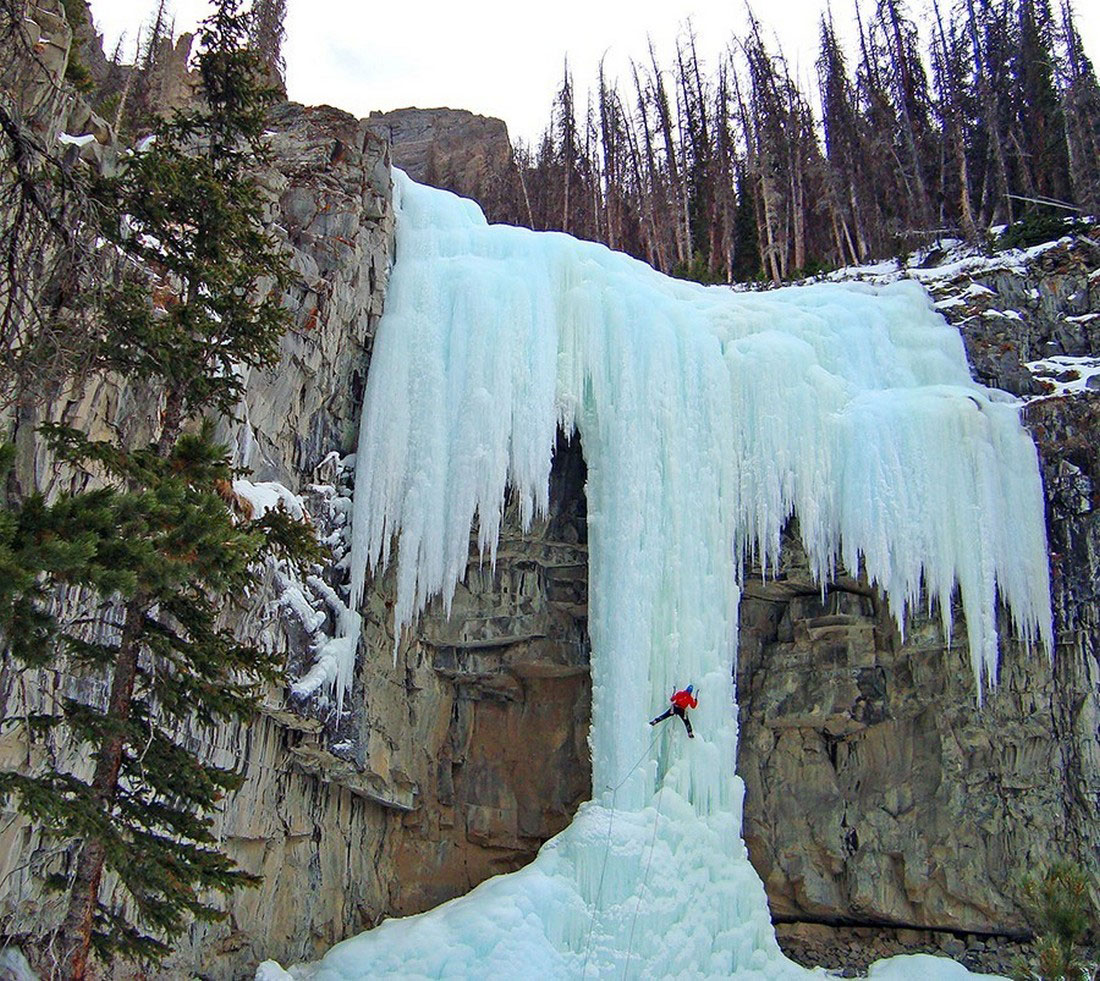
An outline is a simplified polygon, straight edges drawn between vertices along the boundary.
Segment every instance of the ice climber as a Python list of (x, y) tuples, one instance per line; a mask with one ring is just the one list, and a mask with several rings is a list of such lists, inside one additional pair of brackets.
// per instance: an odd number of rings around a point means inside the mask
[(695, 709), (698, 704), (697, 698), (693, 696), (693, 686), (689, 684), (685, 689), (677, 691), (670, 697), (672, 707), (648, 723), (653, 726), (675, 714), (683, 721), (689, 738), (694, 738), (692, 727), (687, 714), (687, 708)]

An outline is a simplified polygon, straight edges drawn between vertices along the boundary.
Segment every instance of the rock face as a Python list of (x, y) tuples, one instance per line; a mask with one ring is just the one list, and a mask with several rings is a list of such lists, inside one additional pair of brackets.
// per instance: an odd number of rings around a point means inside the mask
[(0, 14), (0, 22), (6, 39), (10, 39), (15, 50), (7, 57), (0, 78), (6, 91), (13, 93), (14, 109), (30, 124), (31, 130), (55, 139), (58, 125), (63, 122), (66, 105), (75, 101), (75, 93), (61, 87), (74, 35), (66, 19), (60, 0), (40, 0), (27, 6), (21, 29), (9, 21), (16, 8), (5, 8)]
[(248, 377), (245, 411), (241, 423), (225, 432), (235, 443), (241, 464), (252, 469), (254, 481), (277, 480), (299, 489), (330, 450), (353, 450), (367, 366), (392, 261), (393, 220), (387, 146), (364, 123), (343, 112), (325, 107), (309, 108), (288, 104), (274, 111), (269, 127), (274, 168), (260, 177), (272, 200), (270, 222), (285, 233), (291, 266), (297, 277), (287, 300), (296, 326), (282, 338), (278, 370)]
[[(476, 552), (447, 619), (437, 600), (393, 652), (392, 609), (396, 590), (392, 572), (378, 578), (364, 599), (363, 646), (346, 716), (283, 703), (277, 694), (259, 722), (239, 731), (220, 730), (210, 752), (214, 761), (242, 768), (247, 782), (226, 806), (219, 830), (224, 848), (245, 868), (265, 877), (260, 889), (232, 897), (230, 926), (196, 927), (166, 970), (168, 977), (239, 977), (270, 956), (287, 963), (316, 958), (332, 944), (392, 916), (419, 912), (468, 891), (487, 877), (526, 865), (542, 842), (563, 828), (590, 789), (589, 706), (584, 469), (578, 446), (562, 443), (553, 468), (554, 506), (549, 517), (523, 532), (514, 507), (506, 511), (496, 570), (478, 566)], [(242, 628), (277, 632), (290, 659), (304, 646), (291, 617), (268, 606), (250, 613)], [(278, 594), (269, 582), (263, 592)]]
[(480, 561), (473, 541), (470, 566), (447, 618), (439, 601), (433, 601), (393, 656), (392, 606), (395, 595), (392, 573), (375, 586), (365, 605), (363, 686), (366, 706), (360, 738), (371, 766), (410, 778), (418, 788), (416, 807), (405, 814), (387, 849), (392, 873), (388, 909), (399, 914), (418, 912), (466, 892), (485, 878), (526, 865), (544, 841), (566, 826), (580, 802), (590, 796), (590, 761), (587, 740), (590, 717), (589, 644), (587, 630), (587, 556), (583, 461), (578, 444), (560, 440), (552, 471), (552, 509), (548, 519), (523, 532), (515, 505), (507, 507), (495, 570)]
[(940, 290), (966, 295), (963, 303), (946, 307), (943, 313), (961, 330), (975, 379), (1018, 395), (1041, 395), (1043, 388), (1024, 367), (1024, 363), (1055, 355), (1084, 356), (1100, 352), (1100, 281), (1094, 273), (1100, 265), (1100, 232), (1091, 237), (1077, 236), (1022, 260), (1017, 253), (1008, 253), (1003, 263), (993, 262), (978, 276), (963, 273)]
[(394, 166), (403, 170), (416, 181), (449, 190), (479, 202), (490, 221), (514, 222), (521, 219), (517, 207), (519, 198), (518, 175), (506, 126), (500, 119), (477, 115), (465, 110), (405, 108), (385, 113), (372, 113), (368, 120), (374, 128), (391, 142)]
[[(393, 224), (388, 148), (365, 124), (339, 111), (287, 105), (275, 112), (270, 124), (275, 163), (258, 177), (267, 191), (273, 232), (283, 238), (297, 279), (288, 298), (295, 326), (282, 340), (278, 370), (250, 376), (238, 422), (221, 424), (220, 436), (234, 448), (237, 460), (253, 467), (255, 480), (277, 480), (296, 492), (333, 479), (332, 450), (338, 457), (353, 448), (362, 386), (391, 262)], [(307, 958), (386, 913), (386, 871), (376, 863), (392, 813), (359, 793), (358, 773), (324, 765), (324, 723), (286, 709), (283, 691), (271, 691), (268, 710), (253, 726), (187, 734), (191, 745), (221, 765), (237, 768), (247, 776), (243, 787), (222, 814), (218, 829), (225, 848), (244, 868), (265, 876), (261, 888), (234, 895), (226, 923), (195, 929), (168, 969), (168, 976), (232, 977), (249, 972), (262, 957)], [(85, 428), (91, 435), (118, 434), (132, 441), (147, 440), (160, 406), (160, 395), (109, 376), (95, 378), (54, 400), (44, 414)], [(32, 938), (52, 915), (25, 863), (41, 861), (38, 841), (21, 822), (5, 820), (0, 841), (0, 903), (8, 932)], [(277, 569), (266, 569), (250, 607), (237, 615), (237, 630), (293, 657), (309, 657), (307, 634), (281, 602), (284, 584)], [(38, 416), (27, 411), (3, 424), (18, 447), (14, 478), (22, 488), (49, 490), (70, 486), (70, 477), (45, 455), (33, 432)], [(21, 676), (5, 671), (0, 679), (0, 700), (6, 717), (68, 685), (64, 676)], [(0, 751), (5, 766), (33, 765), (44, 749), (28, 744), (20, 731), (6, 728)], [(320, 491), (311, 496), (319, 528), (327, 533), (335, 522), (332, 495)]]
[(1064, 708), (1090, 700), (1088, 678), (1066, 648), (1059, 651), (1056, 676), (1044, 655), (1005, 643), (1000, 683), (979, 709), (963, 631), (957, 625), (951, 648), (944, 647), (937, 618), (910, 617), (904, 642), (881, 598), (860, 579), (842, 576), (828, 585), (824, 598), (810, 576), (795, 538), (787, 535), (787, 556), (778, 581), (750, 582), (743, 600), (738, 685), (742, 730), (738, 767), (747, 784), (745, 836), (754, 864), (766, 883), (774, 918), (840, 924), (877, 924), (1014, 935), (1027, 931), (1018, 909), (1020, 878), (1062, 856), (1092, 862), (1077, 837), (1089, 815), (1070, 806), (1081, 775), (1067, 755)]
[[(390, 198), (388, 147), (356, 118), (336, 110), (285, 105), (269, 121), (274, 167), (260, 178), (271, 196), (272, 226), (284, 229), (296, 278), (289, 300), (296, 326), (282, 338), (279, 369), (251, 375), (238, 423), (221, 425), (220, 434), (257, 481), (277, 481), (297, 492), (335, 480), (329, 454), (353, 450), (361, 392), (391, 263), (393, 220)], [(371, 924), (385, 913), (386, 873), (376, 860), (392, 813), (362, 794), (357, 772), (329, 755), (323, 722), (287, 709), (283, 691), (274, 691), (265, 714), (251, 727), (217, 732), (214, 757), (245, 772), (246, 783), (225, 808), (219, 830), (226, 851), (245, 868), (264, 876), (260, 889), (237, 893), (229, 903), (229, 924), (196, 927), (171, 964), (171, 976), (237, 977), (249, 971), (263, 957), (310, 958), (352, 931)], [(238, 628), (250, 636), (265, 636), (292, 661), (308, 655), (309, 638), (280, 601), (278, 574), (268, 569), (267, 580)], [(306, 495), (321, 533), (332, 531), (329, 497)]]
[(0, 69), (0, 89), (12, 95), (12, 109), (27, 125), (32, 134), (48, 147), (54, 147), (59, 133), (74, 135), (93, 134), (96, 145), (80, 148), (79, 155), (89, 157), (102, 151), (102, 145), (110, 142), (113, 136), (107, 123), (94, 114), (85, 100), (63, 82), (72, 48), (84, 41), (75, 37), (59, 0), (37, 0), (26, 7), (21, 29), (8, 25), (9, 9), (0, 10), (0, 30), (10, 50), (5, 52), (4, 64)]
[[(1025, 416), (1039, 445), (1046, 486), (1058, 645), (1054, 662), (1006, 642), (1000, 686), (978, 712), (961, 623), (948, 649), (931, 618), (914, 617), (902, 639), (880, 596), (851, 569), (822, 589), (811, 581), (792, 526), (778, 577), (749, 579), (742, 605), (738, 686), (742, 732), (737, 767), (747, 783), (745, 839), (791, 947), (811, 956), (874, 954), (887, 926), (900, 949), (959, 943), (956, 933), (1012, 935), (1022, 932), (1017, 877), (1056, 857), (1072, 857), (1097, 877), (1099, 760), (1097, 699), (1100, 566), (1098, 394), (1033, 402)], [(363, 604), (364, 629), (347, 712), (272, 690), (263, 716), (250, 726), (188, 735), (216, 763), (241, 769), (247, 779), (219, 819), (225, 849), (264, 884), (231, 898), (225, 923), (196, 927), (164, 972), (166, 977), (245, 977), (261, 959), (305, 960), (390, 915), (421, 911), (529, 860), (590, 792), (585, 474), (580, 445), (561, 441), (554, 461), (549, 519), (524, 532), (509, 506), (495, 569), (479, 562), (475, 547), (448, 619), (437, 602), (395, 644), (392, 572), (373, 582)], [(296, 326), (283, 340), (278, 370), (251, 376), (238, 421), (221, 423), (220, 434), (257, 481), (277, 481), (305, 498), (321, 536), (337, 542), (346, 517), (347, 468), (339, 459), (354, 448), (362, 390), (393, 251), (387, 136), (394, 139), (394, 160), (415, 176), (480, 198), (493, 217), (495, 189), (506, 201), (511, 158), (503, 123), (449, 110), (402, 110), (359, 121), (337, 110), (286, 105), (271, 120), (275, 164), (259, 177), (269, 193), (271, 226), (284, 240), (298, 278), (288, 299)], [(1024, 393), (1037, 387), (1021, 362), (1039, 355), (1096, 353), (1100, 288), (1094, 242), (1077, 241), (1025, 267), (1011, 264), (950, 284), (967, 302), (943, 308), (960, 324), (975, 371), (982, 380)], [(242, 634), (266, 637), (299, 674), (312, 659), (316, 620), (331, 622), (340, 568), (326, 569), (297, 606), (280, 569), (267, 569), (249, 607), (235, 621)], [(159, 407), (158, 394), (102, 377), (56, 401), (49, 416), (135, 440), (147, 438)], [(47, 912), (23, 862), (42, 858), (38, 840), (19, 821), (0, 825), (0, 908), (8, 933), (30, 937)], [(34, 416), (14, 420), (19, 485), (50, 490), (64, 481), (33, 437)], [(0, 699), (6, 715), (66, 684), (65, 678), (28, 679), (2, 673)], [(53, 76), (34, 90), (43, 133), (57, 133), (73, 103), (51, 96), (64, 64), (50, 52)], [(56, 0), (41, 0), (38, 26), (60, 52), (70, 44)], [(0, 742), (4, 765), (31, 765), (43, 752), (9, 729)], [(999, 938), (980, 942), (983, 967), (995, 966)]]
[[(225, 851), (264, 882), (229, 899), (223, 924), (196, 925), (163, 970), (164, 977), (246, 977), (264, 957), (310, 961), (334, 943), (395, 913), (415, 912), (467, 891), (486, 877), (527, 863), (541, 843), (564, 826), (590, 786), (587, 738), (589, 716), (584, 469), (579, 446), (562, 443), (553, 471), (555, 509), (548, 519), (525, 531), (509, 508), (495, 570), (473, 564), (449, 618), (432, 606), (394, 654), (391, 618), (393, 579), (381, 576), (365, 599), (366, 630), (349, 710), (339, 717), (324, 698), (289, 702), (286, 690), (271, 690), (262, 716), (251, 725), (182, 735), (211, 761), (243, 772), (246, 781), (218, 817), (217, 832)], [(251, 374), (236, 419), (220, 421), (218, 434), (256, 482), (273, 481), (302, 496), (322, 538), (338, 543), (346, 517), (348, 471), (340, 459), (354, 448), (370, 351), (392, 262), (393, 232), (388, 144), (365, 122), (333, 109), (283, 105), (268, 121), (273, 164), (258, 176), (269, 202), (266, 220), (285, 246), (296, 278), (287, 297), (294, 327), (282, 338), (278, 368)], [(138, 442), (150, 439), (162, 401), (160, 393), (105, 375), (63, 392), (45, 408), (0, 420), (18, 449), (13, 479), (22, 490), (66, 490), (78, 482), (49, 458), (33, 431), (41, 418), (61, 419), (90, 433)], [(247, 608), (232, 615), (235, 629), (284, 653), (293, 676), (310, 667), (318, 621), (332, 620), (326, 599), (340, 574), (330, 568), (307, 589), (274, 566), (264, 570)], [(57, 914), (32, 876), (46, 854), (33, 830), (9, 813), (0, 829), (0, 908), (7, 935), (21, 937), (29, 949)], [(70, 39), (63, 15), (46, 10), (35, 30), (55, 29), (59, 57), (52, 75), (43, 78), (34, 107), (45, 135), (68, 127), (75, 101), (58, 88)], [(7, 717), (75, 688), (66, 675), (19, 675), (0, 672), (0, 703)], [(0, 737), (0, 762), (11, 767), (33, 766), (47, 748), (33, 745), (15, 728)], [(81, 766), (70, 745), (47, 749)], [(95, 684), (80, 688), (79, 697), (97, 699)]]
[[(1072, 859), (1090, 873), (1095, 903), (1100, 882), (1096, 804), (1100, 790), (1100, 665), (1100, 518), (1098, 514), (1098, 395), (1032, 401), (1023, 418), (1036, 438), (1045, 485), (1057, 646), (1052, 665), (1043, 654), (1004, 642), (1000, 683), (978, 710), (960, 616), (950, 648), (945, 648), (935, 620), (912, 617), (903, 642), (881, 599), (857, 575), (841, 576), (822, 592), (811, 581), (794, 536), (788, 533), (781, 577), (749, 584), (742, 606), (738, 686), (742, 731), (737, 768), (747, 782), (745, 837), (778, 921), (839, 926), (899, 926), (904, 948), (928, 949), (927, 937), (907, 928), (1019, 936), (1028, 930), (1020, 909), (1020, 879), (1058, 859)], [(946, 315), (959, 325), (977, 378), (1023, 393), (1041, 389), (1022, 362), (1048, 356), (1097, 354), (1096, 311), (1100, 311), (1100, 251), (1093, 240), (1077, 238), (1023, 262), (1016, 256), (939, 284), (933, 291)], [(836, 930), (832, 949), (823, 925), (812, 950), (846, 951), (832, 962), (850, 964), (860, 942), (869, 961), (881, 955), (867, 935)], [(974, 963), (989, 964), (982, 941)]]

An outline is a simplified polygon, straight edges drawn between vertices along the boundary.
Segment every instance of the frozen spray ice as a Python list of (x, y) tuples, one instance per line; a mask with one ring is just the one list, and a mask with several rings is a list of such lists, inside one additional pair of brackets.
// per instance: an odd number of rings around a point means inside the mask
[[(783, 526), (794, 513), (813, 570), (823, 580), (838, 564), (860, 568), (886, 591), (899, 624), (923, 590), (949, 623), (951, 593), (959, 586), (978, 690), (997, 677), (995, 606), (999, 594), (1023, 636), (1052, 649), (1043, 506), (1035, 447), (1020, 425), (1015, 401), (971, 381), (961, 341), (915, 284), (813, 286), (747, 294), (672, 280), (623, 255), (561, 235), (486, 224), (476, 204), (420, 185), (397, 173), (397, 259), (373, 353), (360, 436), (353, 514), (353, 611), (369, 572), (388, 564), (396, 542), (396, 634), (437, 594), (448, 605), (465, 571), (473, 527), (485, 560), (494, 560), (506, 486), (518, 495), (525, 522), (545, 512), (556, 431), (579, 432), (588, 468), (589, 625), (592, 641), (594, 797), (529, 866), (423, 915), (393, 922), (337, 946), (316, 966), (320, 977), (527, 977), (798, 976), (776, 946), (763, 891), (739, 837), (743, 786), (734, 773), (737, 731), (733, 677), (741, 568), (747, 556), (774, 567)], [(673, 687), (690, 680), (703, 690), (692, 743), (671, 727), (646, 727)], [(343, 658), (333, 679), (343, 692), (353, 658)]]

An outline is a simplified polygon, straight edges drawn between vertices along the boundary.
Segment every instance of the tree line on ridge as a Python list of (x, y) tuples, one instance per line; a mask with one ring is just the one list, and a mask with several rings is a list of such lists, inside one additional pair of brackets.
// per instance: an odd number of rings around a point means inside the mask
[(881, 0), (855, 9), (856, 52), (845, 51), (831, 11), (821, 15), (815, 86), (808, 91), (750, 12), (748, 28), (708, 72), (699, 55), (698, 37), (689, 29), (679, 38), (671, 65), (661, 65), (651, 44), (646, 60), (632, 63), (627, 84), (610, 82), (601, 66), (594, 89), (581, 104), (567, 64), (552, 106), (551, 120), (537, 146), (518, 146), (514, 174), (497, 184), (484, 203), (491, 219), (568, 232), (637, 255), (661, 271), (704, 281), (789, 280), (817, 270), (902, 254), (945, 235), (980, 242), (992, 227), (1024, 219), (1045, 220), (1100, 213), (1100, 88), (1067, 0), (1055, 14), (1048, 0), (958, 0), (950, 6), (933, 1), (931, 22), (921, 31), (903, 0)]

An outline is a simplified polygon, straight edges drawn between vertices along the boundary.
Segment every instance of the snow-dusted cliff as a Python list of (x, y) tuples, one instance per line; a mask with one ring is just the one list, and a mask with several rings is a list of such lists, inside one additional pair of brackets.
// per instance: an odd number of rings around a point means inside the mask
[[(1010, 641), (1002, 649), (1001, 683), (977, 713), (965, 624), (958, 620), (951, 649), (944, 651), (938, 618), (915, 611), (902, 640), (892, 613), (866, 578), (840, 564), (823, 591), (800, 544), (798, 524), (787, 525), (775, 579), (747, 573), (739, 617), (739, 765), (748, 785), (745, 834), (749, 853), (787, 935), (812, 962), (833, 950), (829, 923), (859, 926), (850, 943), (874, 950), (890, 925), (906, 928), (899, 944), (934, 943), (995, 958), (1007, 934), (1021, 930), (1017, 877), (1055, 857), (1072, 857), (1095, 870), (1100, 759), (1096, 722), (1100, 545), (1097, 446), (1100, 394), (1032, 401), (1025, 416), (1039, 446), (1045, 483), (1058, 649), (1054, 666)], [(436, 600), (394, 649), (393, 612), (399, 586), (393, 571), (368, 582), (362, 606), (363, 632), (350, 680), (348, 711), (337, 719), (331, 704), (272, 690), (266, 714), (251, 727), (212, 734), (211, 756), (245, 772), (246, 786), (228, 803), (221, 826), (227, 851), (266, 880), (260, 890), (234, 896), (224, 924), (198, 927), (165, 972), (170, 976), (238, 977), (266, 957), (304, 961), (390, 915), (420, 912), (526, 862), (589, 795), (589, 561), (583, 449), (580, 438), (555, 448), (547, 519), (524, 531), (518, 498), (509, 498), (495, 570), (477, 562), (477, 539), (449, 612)], [(271, 121), (277, 159), (267, 175), (273, 228), (285, 237), (300, 279), (288, 299), (296, 320), (277, 373), (252, 377), (239, 422), (222, 427), (256, 482), (276, 481), (305, 501), (323, 536), (340, 548), (363, 386), (393, 247), (386, 146), (363, 123), (335, 110), (286, 106)], [(920, 273), (947, 317), (960, 326), (975, 377), (1019, 393), (1033, 388), (1023, 364), (1048, 357), (1100, 354), (1098, 246), (1080, 238), (1031, 255)], [(286, 650), (292, 678), (301, 678), (333, 630), (344, 566), (338, 562), (313, 584), (290, 585), (271, 569), (238, 626)], [(105, 377), (66, 395), (53, 412), (96, 433), (106, 427), (139, 441), (157, 399)], [(10, 934), (32, 930), (43, 907), (26, 862), (42, 855), (19, 824), (4, 823), (2, 911)], [(92, 165), (110, 165), (114, 152), (107, 129), (64, 93), (43, 130), (101, 137), (67, 151)], [(41, 454), (30, 414), (17, 421), (17, 479), (23, 488), (49, 487), (60, 475)], [(70, 39), (57, 3), (42, 0), (49, 69), (60, 79)], [(0, 744), (7, 763), (29, 766), (39, 751), (10, 734)], [(0, 687), (6, 712), (24, 679), (5, 672)], [(38, 86), (52, 99), (57, 79)]]
[[(558, 430), (580, 434), (587, 464), (593, 699), (593, 802), (525, 868), (418, 918), (390, 923), (333, 949), (316, 968), (318, 978), (534, 975), (541, 977), (659, 975), (686, 949), (702, 977), (797, 975), (778, 951), (761, 885), (740, 840), (743, 783), (733, 770), (738, 732), (733, 684), (742, 562), (751, 557), (776, 570), (782, 529), (797, 512), (803, 550), (822, 587), (840, 563), (863, 571), (893, 604), (899, 630), (918, 599), (940, 608), (944, 637), (951, 637), (951, 593), (959, 587), (978, 694), (997, 677), (996, 601), (999, 592), (1020, 634), (1053, 650), (1043, 504), (1037, 457), (1014, 400), (971, 382), (960, 336), (941, 319), (917, 285), (818, 285), (751, 295), (670, 280), (629, 257), (560, 235), (487, 225), (474, 204), (398, 177), (397, 261), (368, 379), (352, 515), (351, 598), (357, 607), (368, 569), (384, 569), (396, 545), (395, 662), (405, 630), (436, 593), (447, 609), (466, 571), (473, 530), (483, 562), (494, 563), (508, 488), (518, 499), (524, 527), (549, 510), (549, 477)], [(662, 709), (667, 693), (691, 680), (704, 691), (692, 742), (672, 726), (649, 733), (644, 720)], [(338, 671), (330, 681), (340, 693), (349, 687)]]

